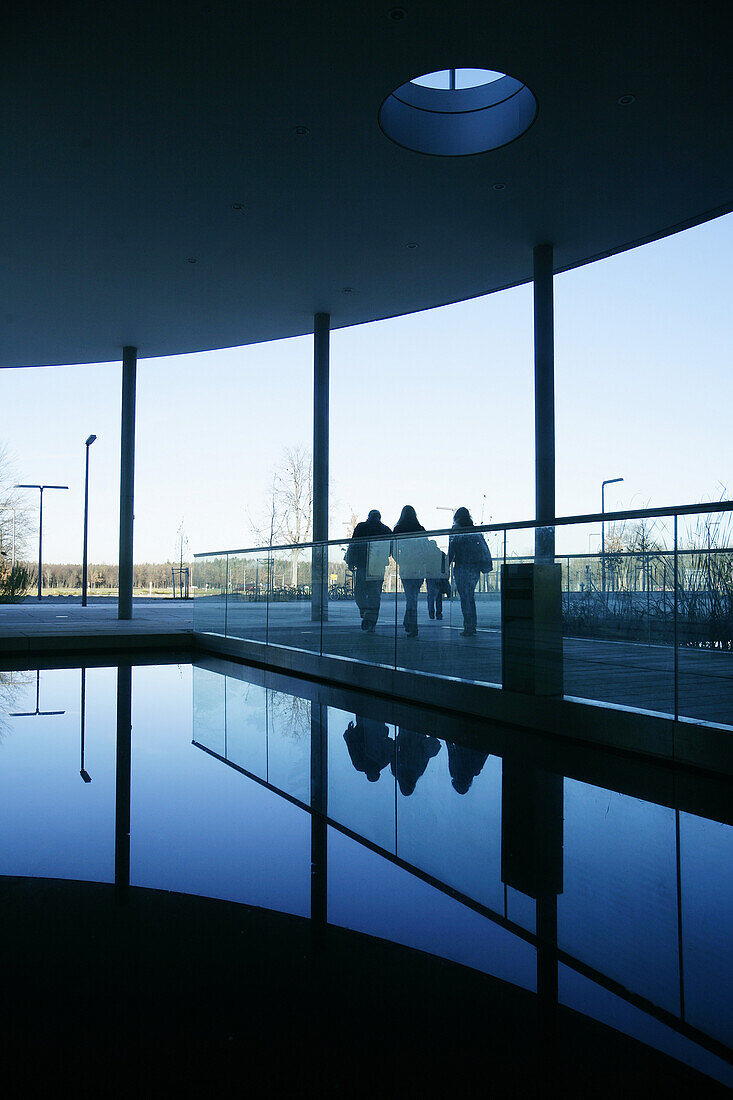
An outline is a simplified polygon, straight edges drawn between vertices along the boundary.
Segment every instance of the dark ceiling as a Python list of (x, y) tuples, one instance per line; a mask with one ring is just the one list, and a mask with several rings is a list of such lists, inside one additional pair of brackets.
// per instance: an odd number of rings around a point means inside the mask
[[(405, 0), (405, 18), (393, 19), (389, 2), (182, 3), (37, 5), (30, 1), (6, 19), (1, 47), (3, 195), (0, 217), (0, 366), (113, 360), (130, 343), (145, 357), (246, 344), (312, 332), (313, 312), (328, 311), (336, 328), (478, 296), (531, 278), (533, 244), (551, 241), (560, 271), (731, 209), (733, 67), (730, 63), (729, 1), (682, 4), (532, 0)], [(538, 100), (538, 117), (528, 132), (506, 147), (471, 157), (430, 157), (401, 148), (382, 135), (377, 116), (384, 97), (410, 77), (452, 66), (490, 68), (526, 82)]]

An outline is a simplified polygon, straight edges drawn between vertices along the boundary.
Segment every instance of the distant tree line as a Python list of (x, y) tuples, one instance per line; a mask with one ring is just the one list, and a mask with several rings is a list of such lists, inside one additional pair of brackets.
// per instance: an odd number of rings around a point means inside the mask
[[(179, 562), (173, 563), (169, 561), (164, 563), (140, 563), (133, 566), (133, 587), (138, 588), (167, 588), (171, 587), (171, 568), (179, 568)], [(80, 589), (82, 582), (82, 564), (43, 564), (43, 588), (64, 589)], [(88, 564), (88, 587), (90, 591), (97, 589), (118, 588), (119, 572), (118, 564)], [(37, 576), (37, 567), (32, 572)]]

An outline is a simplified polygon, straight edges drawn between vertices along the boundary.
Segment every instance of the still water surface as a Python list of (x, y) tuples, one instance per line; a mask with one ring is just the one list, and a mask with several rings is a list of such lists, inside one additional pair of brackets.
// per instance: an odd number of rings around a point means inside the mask
[(733, 1037), (733, 828), (704, 812), (697, 814), (570, 777), (512, 756), (489, 753), (472, 730), (417, 709), (394, 712), (384, 701), (289, 680), (229, 664), (207, 666), (142, 666), (132, 669), (129, 780), (118, 755), (118, 669), (96, 668), (3, 673), (0, 677), (0, 875), (119, 883), (128, 870), (122, 823), (129, 811), (129, 885), (223, 899), (319, 920), (379, 937), (461, 963), (586, 1014), (726, 1083), (733, 1083), (729, 1060)]

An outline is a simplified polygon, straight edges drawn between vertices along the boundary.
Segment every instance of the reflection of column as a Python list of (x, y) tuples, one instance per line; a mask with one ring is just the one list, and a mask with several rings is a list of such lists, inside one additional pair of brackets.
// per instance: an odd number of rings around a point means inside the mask
[(311, 706), (311, 926), (313, 946), (317, 950), (324, 946), (327, 918), (327, 826), (326, 822), (328, 778), (328, 745), (328, 707), (312, 701)]
[(557, 934), (557, 896), (563, 892), (563, 777), (558, 775), (504, 761), (502, 777), (502, 881), (536, 900), (537, 964), (537, 988), (540, 1017), (545, 1034), (550, 1038), (554, 1027), (558, 993)]
[(131, 771), (131, 698), (132, 670), (130, 665), (120, 665), (118, 669), (117, 690), (116, 780), (115, 837), (115, 879), (116, 901), (125, 903), (128, 895), (130, 871), (130, 793)]

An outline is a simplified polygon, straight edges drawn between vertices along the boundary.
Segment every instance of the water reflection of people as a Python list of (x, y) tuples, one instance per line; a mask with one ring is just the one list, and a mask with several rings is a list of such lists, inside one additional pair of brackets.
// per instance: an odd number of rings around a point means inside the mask
[(441, 746), (440, 740), (432, 736), (401, 729), (397, 733), (395, 745), (395, 758), (391, 765), (402, 795), (407, 796), (411, 795), (415, 789), (418, 780), (426, 771), (429, 761), (439, 753)]
[(345, 557), (346, 566), (354, 572), (354, 597), (361, 615), (361, 630), (373, 632), (376, 626), (380, 608), (382, 587), (385, 569), (388, 563), (390, 551), (390, 542), (386, 540), (375, 542), (366, 541), (371, 537), (390, 535), (390, 529), (381, 522), (381, 513), (375, 508), (368, 513), (367, 520), (358, 523), (355, 527)]
[(389, 736), (389, 727), (384, 723), (371, 719), (355, 715), (355, 722), (350, 722), (344, 734), (345, 740), (352, 764), (357, 771), (364, 773), (370, 782), (376, 782), (379, 778), (382, 770), (394, 761), (395, 743)]
[(488, 753), (447, 742), (448, 758), (448, 764), (453, 788), (460, 794), (466, 794), (471, 786), (473, 779), (479, 775), (488, 757)]
[[(427, 539), (413, 538), (394, 541), (394, 555), (399, 567), (400, 579), (405, 593), (406, 607), (403, 623), (407, 637), (416, 637), (418, 633), (418, 622), (417, 613), (418, 595), (426, 574)], [(425, 528), (419, 523), (415, 509), (408, 505), (403, 508), (393, 534), (408, 534), (416, 532), (424, 532)]]

